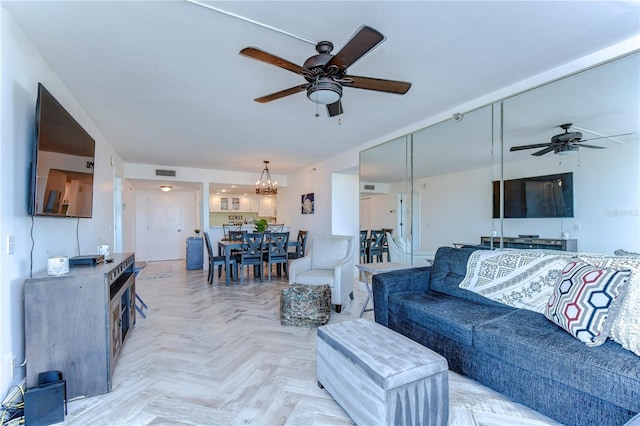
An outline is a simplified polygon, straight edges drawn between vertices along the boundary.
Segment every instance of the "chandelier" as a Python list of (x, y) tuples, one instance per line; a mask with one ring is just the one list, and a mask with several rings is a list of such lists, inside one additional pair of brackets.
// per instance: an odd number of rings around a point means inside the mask
[[(269, 161), (264, 161), (265, 166), (262, 172), (260, 179), (256, 183), (256, 194), (263, 195), (277, 195), (277, 182), (272, 182), (270, 174), (268, 167)], [(264, 180), (265, 176), (266, 172), (266, 180)]]

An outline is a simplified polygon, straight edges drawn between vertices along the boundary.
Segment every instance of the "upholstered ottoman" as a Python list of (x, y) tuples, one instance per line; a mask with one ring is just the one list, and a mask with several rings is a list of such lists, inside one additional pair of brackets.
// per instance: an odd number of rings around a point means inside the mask
[(292, 284), (283, 288), (281, 292), (280, 309), (280, 319), (282, 325), (307, 326), (320, 326), (328, 323), (331, 316), (331, 288), (327, 285), (312, 285)]
[(400, 334), (367, 319), (358, 319), (319, 327), (317, 333), (317, 368), (318, 384), (326, 389), (358, 425), (447, 425), (449, 400), (448, 383), (448, 363), (442, 356)]

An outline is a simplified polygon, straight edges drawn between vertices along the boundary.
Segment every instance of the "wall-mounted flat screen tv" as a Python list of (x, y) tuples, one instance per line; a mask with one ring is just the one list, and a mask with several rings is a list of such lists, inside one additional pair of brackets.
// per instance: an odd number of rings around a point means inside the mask
[(35, 139), (31, 169), (31, 188), (29, 192), (29, 214), (39, 216), (92, 218), (95, 145), (94, 140), (40, 82), (36, 106)]
[[(573, 172), (516, 179), (504, 180), (504, 218), (566, 218), (574, 216), (573, 190)], [(500, 181), (493, 181), (493, 218), (500, 218)]]

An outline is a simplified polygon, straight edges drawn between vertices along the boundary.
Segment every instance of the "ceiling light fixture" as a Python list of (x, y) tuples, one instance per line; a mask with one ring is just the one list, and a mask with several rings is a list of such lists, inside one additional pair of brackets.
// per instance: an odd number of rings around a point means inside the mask
[(557, 155), (562, 155), (566, 156), (567, 155), (571, 155), (577, 152), (578, 152), (579, 148), (578, 146), (572, 145), (562, 145), (560, 146), (555, 148), (554, 153)]
[[(260, 180), (256, 181), (256, 194), (263, 195), (277, 195), (277, 181), (272, 182), (269, 169), (268, 168), (269, 161), (264, 161), (265, 166), (263, 170), (261, 175)], [(264, 180), (265, 176), (266, 172), (266, 180)]]
[(340, 100), (342, 95), (342, 86), (330, 78), (326, 77), (322, 77), (311, 83), (307, 90), (307, 97), (313, 102), (320, 104), (332, 104)]
[(160, 188), (163, 192), (168, 192), (172, 190), (172, 187), (167, 185), (161, 185)]

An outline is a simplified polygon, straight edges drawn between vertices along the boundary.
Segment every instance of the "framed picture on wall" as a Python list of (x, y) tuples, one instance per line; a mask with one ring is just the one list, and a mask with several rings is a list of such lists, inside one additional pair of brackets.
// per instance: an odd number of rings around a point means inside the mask
[(304, 214), (313, 214), (315, 210), (315, 206), (314, 193), (310, 193), (308, 194), (303, 194), (301, 197), (301, 213)]

